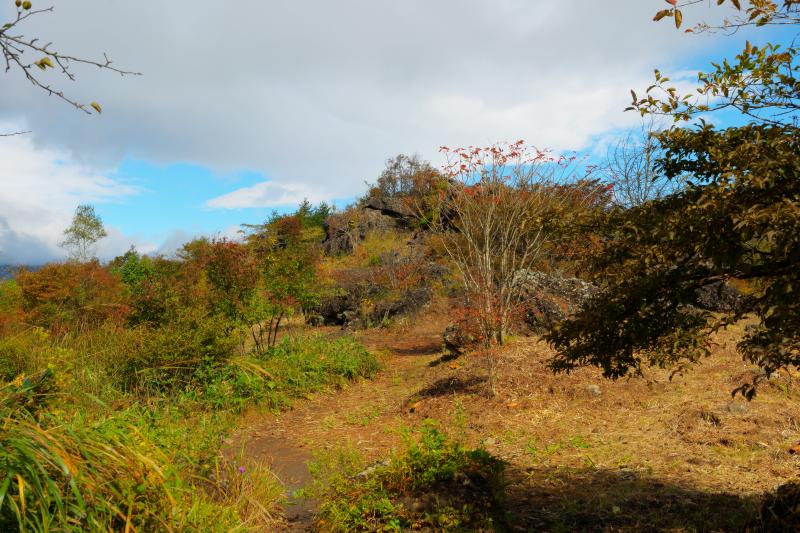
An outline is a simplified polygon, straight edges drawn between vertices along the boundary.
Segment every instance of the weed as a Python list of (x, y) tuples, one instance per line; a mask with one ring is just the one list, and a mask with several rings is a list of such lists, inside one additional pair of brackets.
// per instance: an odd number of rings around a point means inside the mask
[[(428, 420), (417, 433), (406, 432), (406, 450), (385, 463), (373, 466), (354, 475), (353, 469), (341, 469), (331, 476), (329, 468), (326, 480), (329, 487), (324, 495), (318, 526), (326, 531), (403, 531), (411, 528), (453, 531), (474, 531), (490, 529), (504, 520), (502, 505), (504, 487), (503, 478), (504, 463), (482, 449), (469, 450), (450, 439), (438, 429), (436, 423)], [(312, 471), (318, 476), (321, 470), (317, 467)]]

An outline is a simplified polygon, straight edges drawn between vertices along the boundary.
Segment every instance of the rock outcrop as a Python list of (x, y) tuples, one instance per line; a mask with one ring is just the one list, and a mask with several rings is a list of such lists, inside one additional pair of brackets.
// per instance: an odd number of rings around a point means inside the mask
[(524, 323), (530, 333), (540, 334), (546, 332), (557, 322), (566, 318), (577, 310), (589, 299), (597, 293), (598, 288), (594, 285), (580, 279), (525, 269), (516, 273), (513, 282), (513, 288), (516, 300), (522, 306)]
[(733, 286), (722, 281), (719, 281), (700, 288), (696, 292), (696, 306), (702, 309), (711, 311), (728, 313), (733, 312), (745, 312), (750, 305), (750, 299)]

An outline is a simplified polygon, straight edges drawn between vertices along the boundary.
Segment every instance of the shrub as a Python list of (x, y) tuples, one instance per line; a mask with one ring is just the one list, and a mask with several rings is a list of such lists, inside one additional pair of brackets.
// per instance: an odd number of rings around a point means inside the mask
[(18, 333), (0, 338), (0, 381), (10, 381), (19, 375), (35, 368), (41, 368), (40, 362), (47, 360), (47, 353), (50, 349), (50, 344), (47, 339), (47, 334), (40, 328), (29, 328)]
[[(328, 531), (404, 531), (410, 529), (426, 529), (448, 531), (471, 531), (494, 530), (503, 525), (503, 462), (482, 449), (469, 450), (451, 440), (436, 428), (436, 423), (428, 419), (423, 426), (418, 439), (409, 439), (404, 453), (391, 459), (387, 464), (374, 466), (357, 474), (346, 472), (331, 477), (332, 482), (321, 504), (319, 527)], [(315, 475), (329, 475), (321, 464), (311, 464)]]
[(36, 272), (24, 271), (17, 274), (16, 279), (19, 288), (26, 320), (35, 325), (46, 328), (58, 335), (75, 334), (94, 329), (107, 322), (123, 323), (129, 312), (129, 308), (125, 299), (123, 286), (118, 276), (101, 266), (97, 260), (84, 263), (72, 262), (46, 265)]
[(321, 335), (313, 335), (308, 337), (286, 338), (271, 350), (263, 361), (264, 370), (274, 377), (276, 388), (292, 396), (298, 396), (330, 386), (339, 387), (352, 380), (371, 377), (377, 372), (380, 366), (375, 357), (353, 338), (345, 336), (334, 340), (328, 339)]
[(19, 321), (22, 315), (21, 310), (22, 299), (19, 285), (13, 280), (8, 280), (4, 281), (0, 281), (0, 334), (3, 334), (8, 327), (12, 324)]
[(119, 334), (126, 337), (121, 348), (125, 351), (121, 358), (120, 384), (123, 389), (143, 393), (161, 393), (187, 389), (212, 379), (212, 369), (224, 365), (233, 355), (238, 342), (235, 336), (229, 334), (230, 323), (220, 316), (204, 317), (191, 312), (182, 317), (159, 327), (141, 326)]

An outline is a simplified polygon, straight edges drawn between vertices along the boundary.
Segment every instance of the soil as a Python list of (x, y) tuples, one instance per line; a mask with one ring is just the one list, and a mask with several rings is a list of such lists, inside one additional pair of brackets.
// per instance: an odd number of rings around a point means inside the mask
[(731, 391), (753, 375), (754, 369), (741, 361), (734, 348), (742, 329), (734, 328), (717, 336), (713, 355), (684, 375), (671, 376), (667, 370), (646, 371), (645, 375), (616, 381), (604, 380), (597, 370), (583, 369), (568, 375), (555, 375), (545, 366), (551, 352), (537, 337), (512, 338), (497, 360), (497, 396), (489, 395), (484, 359), (475, 355), (456, 357), (443, 351), (442, 334), (447, 325), (447, 303), (437, 301), (407, 325), (356, 333), (363, 343), (382, 357), (384, 368), (377, 377), (297, 403), (291, 411), (274, 415), (252, 414), (225, 451), (229, 455), (240, 452), (250, 459), (267, 461), (287, 488), (284, 531), (311, 531), (317, 502), (292, 497), (293, 492), (311, 482), (307, 464), (316, 451), (354, 445), (370, 463), (386, 456), (401, 445), (400, 427), (415, 427), (428, 418), (436, 419), (449, 432), (476, 446), (480, 445), (506, 461), (511, 531), (726, 531), (741, 524), (742, 516), (756, 506), (763, 494), (799, 476), (800, 456), (789, 451), (800, 439), (800, 375), (785, 373), (765, 383), (752, 403), (731, 396)]

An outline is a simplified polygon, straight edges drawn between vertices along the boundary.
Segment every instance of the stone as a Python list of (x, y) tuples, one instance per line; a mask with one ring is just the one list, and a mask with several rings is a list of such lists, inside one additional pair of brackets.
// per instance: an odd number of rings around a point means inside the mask
[(748, 412), (749, 408), (747, 404), (740, 402), (733, 402), (728, 404), (726, 408), (729, 413), (737, 415), (740, 415)]
[(702, 287), (695, 291), (696, 300), (695, 305), (699, 308), (715, 312), (744, 312), (751, 304), (751, 299), (742, 294), (739, 290), (723, 281), (719, 281)]
[(580, 308), (584, 303), (599, 291), (595, 285), (579, 279), (527, 269), (522, 269), (516, 273), (512, 282), (512, 288), (515, 298), (522, 307), (524, 322), (532, 333), (541, 334), (546, 332), (556, 323), (566, 318)]
[(590, 395), (595, 397), (600, 396), (602, 392), (600, 387), (598, 385), (594, 384), (590, 384), (585, 387), (585, 389)]

